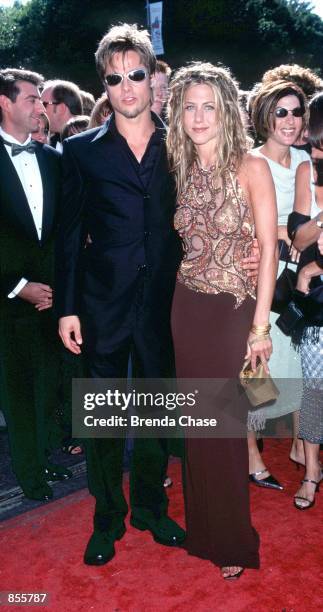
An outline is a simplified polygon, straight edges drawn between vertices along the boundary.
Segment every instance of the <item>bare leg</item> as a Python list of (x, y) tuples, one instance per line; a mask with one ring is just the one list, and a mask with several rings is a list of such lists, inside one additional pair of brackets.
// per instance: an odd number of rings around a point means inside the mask
[(300, 412), (298, 410), (293, 413), (293, 439), (290, 452), (290, 459), (296, 463), (305, 466), (305, 459), (304, 444), (303, 440), (298, 437), (299, 433), (299, 418)]
[(248, 431), (248, 442), (249, 464), (249, 474), (254, 474), (261, 471), (265, 470), (263, 473), (258, 475), (257, 478), (261, 480), (268, 477), (270, 474), (265, 465), (263, 461), (257, 445), (256, 433), (253, 431)]
[[(316, 485), (314, 483), (319, 483), (322, 478), (322, 474), (319, 459), (319, 451), (320, 445), (309, 442), (304, 439), (306, 473), (305, 474), (305, 479), (310, 480), (315, 482), (302, 482), (301, 486), (298, 490), (295, 496), (296, 507), (305, 508), (311, 506), (315, 496)], [(298, 499), (301, 497), (306, 499)]]

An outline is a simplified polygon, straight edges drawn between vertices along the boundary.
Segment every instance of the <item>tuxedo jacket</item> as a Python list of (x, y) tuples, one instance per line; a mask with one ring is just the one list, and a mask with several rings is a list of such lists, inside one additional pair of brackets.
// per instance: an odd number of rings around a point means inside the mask
[(0, 287), (0, 315), (5, 321), (5, 317), (19, 317), (27, 315), (35, 310), (33, 305), (17, 297), (11, 299), (7, 297), (23, 276), (29, 281), (39, 282), (53, 286), (54, 268), (54, 232), (57, 225), (58, 209), (61, 192), (61, 173), (60, 154), (50, 147), (37, 143), (36, 153), (41, 176), (43, 191), (43, 207), (42, 236), (39, 240), (34, 222), (26, 196), (20, 180), (13, 164), (2, 142), (0, 142)]
[[(55, 289), (56, 309), (58, 316), (79, 315), (95, 336), (101, 336), (111, 348), (132, 332), (134, 326), (138, 299), (142, 316), (141, 323), (146, 330), (153, 328), (160, 338), (169, 328), (171, 302), (178, 268), (182, 255), (181, 242), (173, 226), (176, 199), (174, 181), (169, 172), (164, 139), (160, 144), (148, 186), (144, 187), (134, 166), (129, 159), (129, 150), (126, 141), (122, 144), (111, 128), (114, 123), (114, 115), (103, 127), (87, 131), (66, 140), (63, 145), (63, 199), (57, 243), (57, 277)], [(153, 116), (157, 129), (164, 129), (164, 125), (157, 116)]]

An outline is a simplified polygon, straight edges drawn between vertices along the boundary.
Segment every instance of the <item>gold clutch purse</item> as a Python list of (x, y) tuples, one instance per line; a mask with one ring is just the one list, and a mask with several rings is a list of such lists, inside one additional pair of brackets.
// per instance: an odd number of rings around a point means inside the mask
[(265, 372), (264, 367), (261, 362), (259, 362), (255, 371), (252, 371), (250, 359), (244, 362), (240, 375), (239, 373), (240, 382), (245, 391), (250, 403), (254, 408), (270, 402), (276, 401), (279, 395), (279, 391), (270, 375)]

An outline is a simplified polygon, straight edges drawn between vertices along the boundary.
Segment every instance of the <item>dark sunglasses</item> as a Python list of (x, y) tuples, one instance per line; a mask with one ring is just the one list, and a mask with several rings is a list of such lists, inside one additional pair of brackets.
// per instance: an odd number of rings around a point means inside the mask
[(302, 117), (305, 113), (305, 109), (304, 109), (300, 107), (296, 107), (293, 109), (289, 110), (283, 107), (276, 107), (276, 108), (273, 112), (274, 116), (278, 118), (283, 118), (287, 117), (288, 113), (290, 113), (295, 117)]
[(108, 86), (115, 86), (121, 83), (125, 77), (131, 81), (135, 83), (141, 82), (145, 80), (147, 76), (147, 71), (143, 69), (136, 69), (123, 74), (119, 73), (115, 73), (106, 75), (104, 79)]
[(52, 105), (56, 105), (60, 104), (59, 102), (47, 101), (43, 101), (42, 104), (45, 108), (46, 110), (47, 106)]

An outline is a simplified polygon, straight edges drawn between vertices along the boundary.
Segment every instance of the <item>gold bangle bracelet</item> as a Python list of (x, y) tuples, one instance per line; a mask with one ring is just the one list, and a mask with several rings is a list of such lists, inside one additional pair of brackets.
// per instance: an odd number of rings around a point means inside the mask
[(269, 324), (267, 325), (260, 326), (256, 325), (252, 325), (250, 332), (252, 333), (256, 335), (265, 335), (269, 333), (271, 329), (271, 324)]

